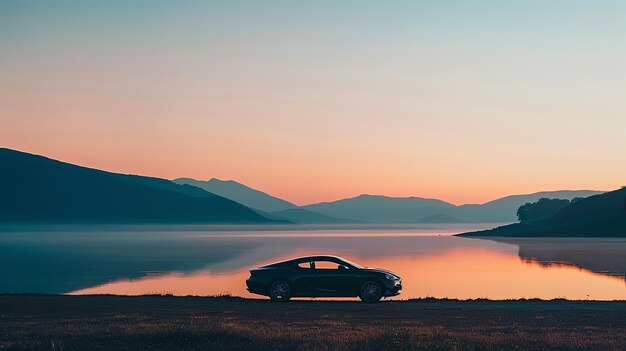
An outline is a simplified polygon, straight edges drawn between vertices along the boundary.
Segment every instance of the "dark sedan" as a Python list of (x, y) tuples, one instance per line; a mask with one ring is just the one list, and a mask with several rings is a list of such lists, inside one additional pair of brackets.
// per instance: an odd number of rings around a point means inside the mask
[(357, 264), (336, 256), (309, 256), (273, 263), (250, 271), (251, 276), (246, 282), (249, 291), (253, 293), (268, 296), (274, 301), (287, 301), (292, 297), (358, 297), (365, 302), (378, 302), (381, 298), (398, 295), (402, 289), (401, 277), (394, 273), (383, 269), (364, 268)]

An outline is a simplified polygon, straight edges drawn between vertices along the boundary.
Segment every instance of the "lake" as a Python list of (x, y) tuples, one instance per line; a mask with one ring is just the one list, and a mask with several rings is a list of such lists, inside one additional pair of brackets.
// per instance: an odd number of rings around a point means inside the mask
[(429, 297), (469, 299), (474, 298), (504, 299), (533, 298), (551, 299), (556, 298), (605, 300), (626, 299), (626, 239), (505, 239), (491, 240), (456, 237), (452, 234), (494, 226), (489, 224), (465, 225), (432, 225), (364, 226), (113, 226), (66, 227), (58, 226), (21, 228), (1, 227), (0, 235), (0, 293), (111, 294), (135, 295), (140, 294), (207, 295), (231, 294), (236, 296), (253, 297), (244, 288), (249, 269), (280, 260), (304, 255), (325, 254), (341, 256), (364, 266), (390, 269), (403, 277), (403, 293), (394, 299)]

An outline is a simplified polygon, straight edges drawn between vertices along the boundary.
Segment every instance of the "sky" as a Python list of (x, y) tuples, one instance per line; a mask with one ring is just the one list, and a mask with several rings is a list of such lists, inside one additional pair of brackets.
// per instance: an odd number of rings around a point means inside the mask
[(104, 170), (169, 178), (232, 179), (301, 205), (367, 194), (439, 198), (456, 204), (485, 202), (506, 195), (558, 189), (614, 189), (626, 184), (626, 2), (620, 0), (486, 1), (158, 1), (29, 1), (5, 0), (0, 2), (0, 145)]

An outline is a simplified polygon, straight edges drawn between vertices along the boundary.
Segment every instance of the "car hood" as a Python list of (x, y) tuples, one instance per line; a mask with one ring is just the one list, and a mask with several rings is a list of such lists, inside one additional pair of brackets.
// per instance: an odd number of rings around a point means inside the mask
[(369, 272), (385, 274), (391, 274), (397, 277), (402, 278), (398, 274), (391, 271), (385, 269), (375, 268), (362, 268), (362, 271)]

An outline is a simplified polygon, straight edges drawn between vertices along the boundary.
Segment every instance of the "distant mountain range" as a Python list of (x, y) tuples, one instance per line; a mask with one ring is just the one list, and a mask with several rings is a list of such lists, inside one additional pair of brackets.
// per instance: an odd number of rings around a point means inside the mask
[(294, 204), (236, 182), (213, 179), (205, 182), (189, 178), (178, 178), (173, 182), (195, 186), (230, 199), (257, 210), (264, 216), (277, 219), (282, 219), (301, 224), (373, 223), (377, 224), (446, 223), (501, 223), (517, 221), (516, 212), (519, 206), (529, 202), (534, 202), (542, 198), (551, 198), (570, 199), (578, 197), (586, 197), (602, 193), (602, 191), (592, 191), (588, 190), (574, 191), (565, 190), (561, 191), (541, 192), (523, 195), (512, 195), (482, 204), (472, 204), (457, 206), (441, 200), (416, 197), (390, 197), (378, 195), (362, 195), (352, 198), (314, 204), (299, 207)]
[(338, 218), (302, 208), (300, 208), (294, 204), (232, 180), (225, 181), (213, 178), (207, 181), (203, 181), (190, 178), (179, 178), (172, 181), (178, 184), (191, 185), (232, 200), (256, 210), (263, 216), (279, 220), (286, 220), (294, 223), (303, 224), (329, 224), (352, 223), (358, 223), (358, 220)]
[(509, 196), (482, 204), (473, 204), (457, 206), (440, 200), (414, 197), (400, 198), (372, 195), (362, 195), (354, 198), (305, 206), (303, 208), (330, 216), (346, 218), (373, 223), (500, 223), (517, 221), (516, 214), (518, 207), (528, 202), (533, 202), (545, 197), (550, 198), (571, 199), (577, 197), (586, 197), (603, 193), (599, 191), (584, 191), (563, 191), (541, 192), (531, 194)]
[(324, 214), (328, 216), (345, 218), (368, 223), (416, 223), (424, 217), (439, 214), (448, 214), (448, 210), (456, 206), (440, 200), (415, 197), (396, 198), (377, 195), (361, 195), (356, 197), (332, 202), (327, 202), (303, 206), (302, 208), (312, 211)]
[(225, 181), (213, 178), (207, 181), (201, 181), (190, 178), (179, 178), (173, 180), (173, 183), (190, 185), (204, 190), (211, 193), (222, 196), (254, 209), (260, 210), (266, 212), (272, 212), (298, 208), (297, 206), (289, 202), (267, 194), (261, 191), (252, 188), (232, 180)]
[(267, 218), (236, 202), (189, 185), (180, 185), (164, 179), (112, 173), (74, 165), (27, 153), (1, 148), (0, 153), (0, 222), (112, 223), (277, 223), (281, 221)]
[(604, 193), (604, 191), (584, 190), (560, 190), (558, 191), (546, 191), (529, 194), (508, 196), (482, 204), (469, 204), (459, 206), (450, 213), (445, 213), (459, 218), (465, 221), (474, 222), (493, 223), (516, 222), (517, 218), (516, 213), (518, 208), (526, 203), (530, 203), (535, 202), (542, 198), (559, 199), (565, 199), (569, 200), (580, 197), (583, 198)]
[(626, 187), (618, 190), (596, 195), (573, 202), (563, 208), (554, 215), (542, 220), (530, 223), (517, 223), (483, 231), (461, 234), (461, 236), (502, 237), (620, 237), (626, 237)]
[(441, 200), (416, 197), (390, 197), (378, 195), (362, 195), (352, 198), (314, 204), (299, 207), (294, 204), (237, 182), (214, 179), (203, 181), (187, 178), (178, 178), (173, 181), (157, 178), (113, 173), (78, 166), (10, 149), (0, 149), (0, 221), (29, 222), (143, 222), (166, 223), (288, 223), (311, 224), (367, 223), (378, 224), (443, 223), (516, 222), (516, 209), (523, 204), (545, 198), (571, 199), (601, 194), (601, 191), (558, 191), (509, 196), (482, 204), (473, 204), (457, 206)]
[(329, 216), (324, 214), (301, 208), (296, 208), (273, 212), (272, 212), (267, 216), (271, 218), (287, 220), (294, 223), (305, 224), (348, 224), (363, 223), (363, 222), (356, 220)]

